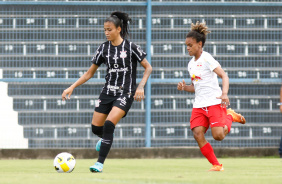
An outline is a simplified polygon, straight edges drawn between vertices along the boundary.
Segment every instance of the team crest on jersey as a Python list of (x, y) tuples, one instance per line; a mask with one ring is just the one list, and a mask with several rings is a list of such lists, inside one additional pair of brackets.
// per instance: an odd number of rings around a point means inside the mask
[(127, 56), (126, 52), (128, 51), (120, 51), (120, 58), (126, 58)]
[(200, 63), (197, 64), (197, 67), (201, 67), (202, 65), (201, 61)]

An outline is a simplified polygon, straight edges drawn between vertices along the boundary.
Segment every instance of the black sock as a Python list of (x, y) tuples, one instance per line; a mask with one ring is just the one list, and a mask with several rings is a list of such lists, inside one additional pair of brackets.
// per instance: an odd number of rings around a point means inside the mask
[(96, 126), (92, 124), (92, 132), (99, 137), (102, 138), (103, 134), (103, 127), (105, 126)]
[(113, 135), (115, 127), (115, 126), (111, 121), (107, 120), (104, 125), (103, 134), (100, 150), (99, 155), (98, 162), (102, 163), (103, 164), (110, 150), (113, 140)]

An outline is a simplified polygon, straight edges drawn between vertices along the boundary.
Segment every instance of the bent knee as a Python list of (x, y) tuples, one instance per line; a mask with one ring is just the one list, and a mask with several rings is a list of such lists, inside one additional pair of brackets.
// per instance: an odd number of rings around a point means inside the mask
[(92, 125), (92, 132), (99, 137), (102, 138), (103, 132), (103, 126), (96, 126), (92, 124), (91, 127)]
[(223, 134), (216, 134), (218, 135), (213, 135), (213, 138), (218, 141), (222, 141), (225, 137), (225, 135)]

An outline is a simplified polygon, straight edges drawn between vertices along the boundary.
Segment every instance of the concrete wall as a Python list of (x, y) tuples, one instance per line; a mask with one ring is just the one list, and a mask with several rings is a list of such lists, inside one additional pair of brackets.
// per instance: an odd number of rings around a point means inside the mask
[(28, 140), (24, 138), (23, 133), (23, 127), (18, 124), (18, 114), (17, 112), (13, 110), (13, 98), (9, 97), (7, 93), (8, 89), (8, 84), (3, 82), (0, 82), (0, 148), (28, 148)]
[[(203, 157), (199, 149), (200, 148), (139, 148), (135, 149), (112, 149), (109, 154), (108, 158), (170, 158), (188, 158)], [(98, 157), (98, 152), (93, 149), (0, 149), (0, 159), (52, 159), (59, 153), (64, 152), (68, 152), (74, 155), (75, 158), (80, 159), (92, 159)], [(218, 158), (223, 157), (253, 157), (278, 156), (278, 148), (214, 148), (215, 153)]]

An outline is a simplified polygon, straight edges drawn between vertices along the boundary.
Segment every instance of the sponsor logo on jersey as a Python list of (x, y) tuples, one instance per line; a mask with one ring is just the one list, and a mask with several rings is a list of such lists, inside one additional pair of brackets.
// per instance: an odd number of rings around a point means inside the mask
[(107, 88), (111, 91), (116, 91), (119, 90), (117, 91), (122, 92), (123, 91), (123, 87), (121, 86), (117, 86), (107, 85)]
[(191, 78), (192, 81), (196, 81), (196, 82), (200, 80), (201, 80), (203, 79), (199, 76), (196, 76), (194, 73)]
[(128, 71), (128, 67), (124, 68), (111, 69), (110, 68), (109, 73), (114, 72), (121, 72)]
[(121, 88), (118, 86), (107, 85), (107, 88), (111, 91), (119, 90)]
[(120, 58), (126, 58), (127, 56), (126, 52), (128, 51), (120, 51)]

